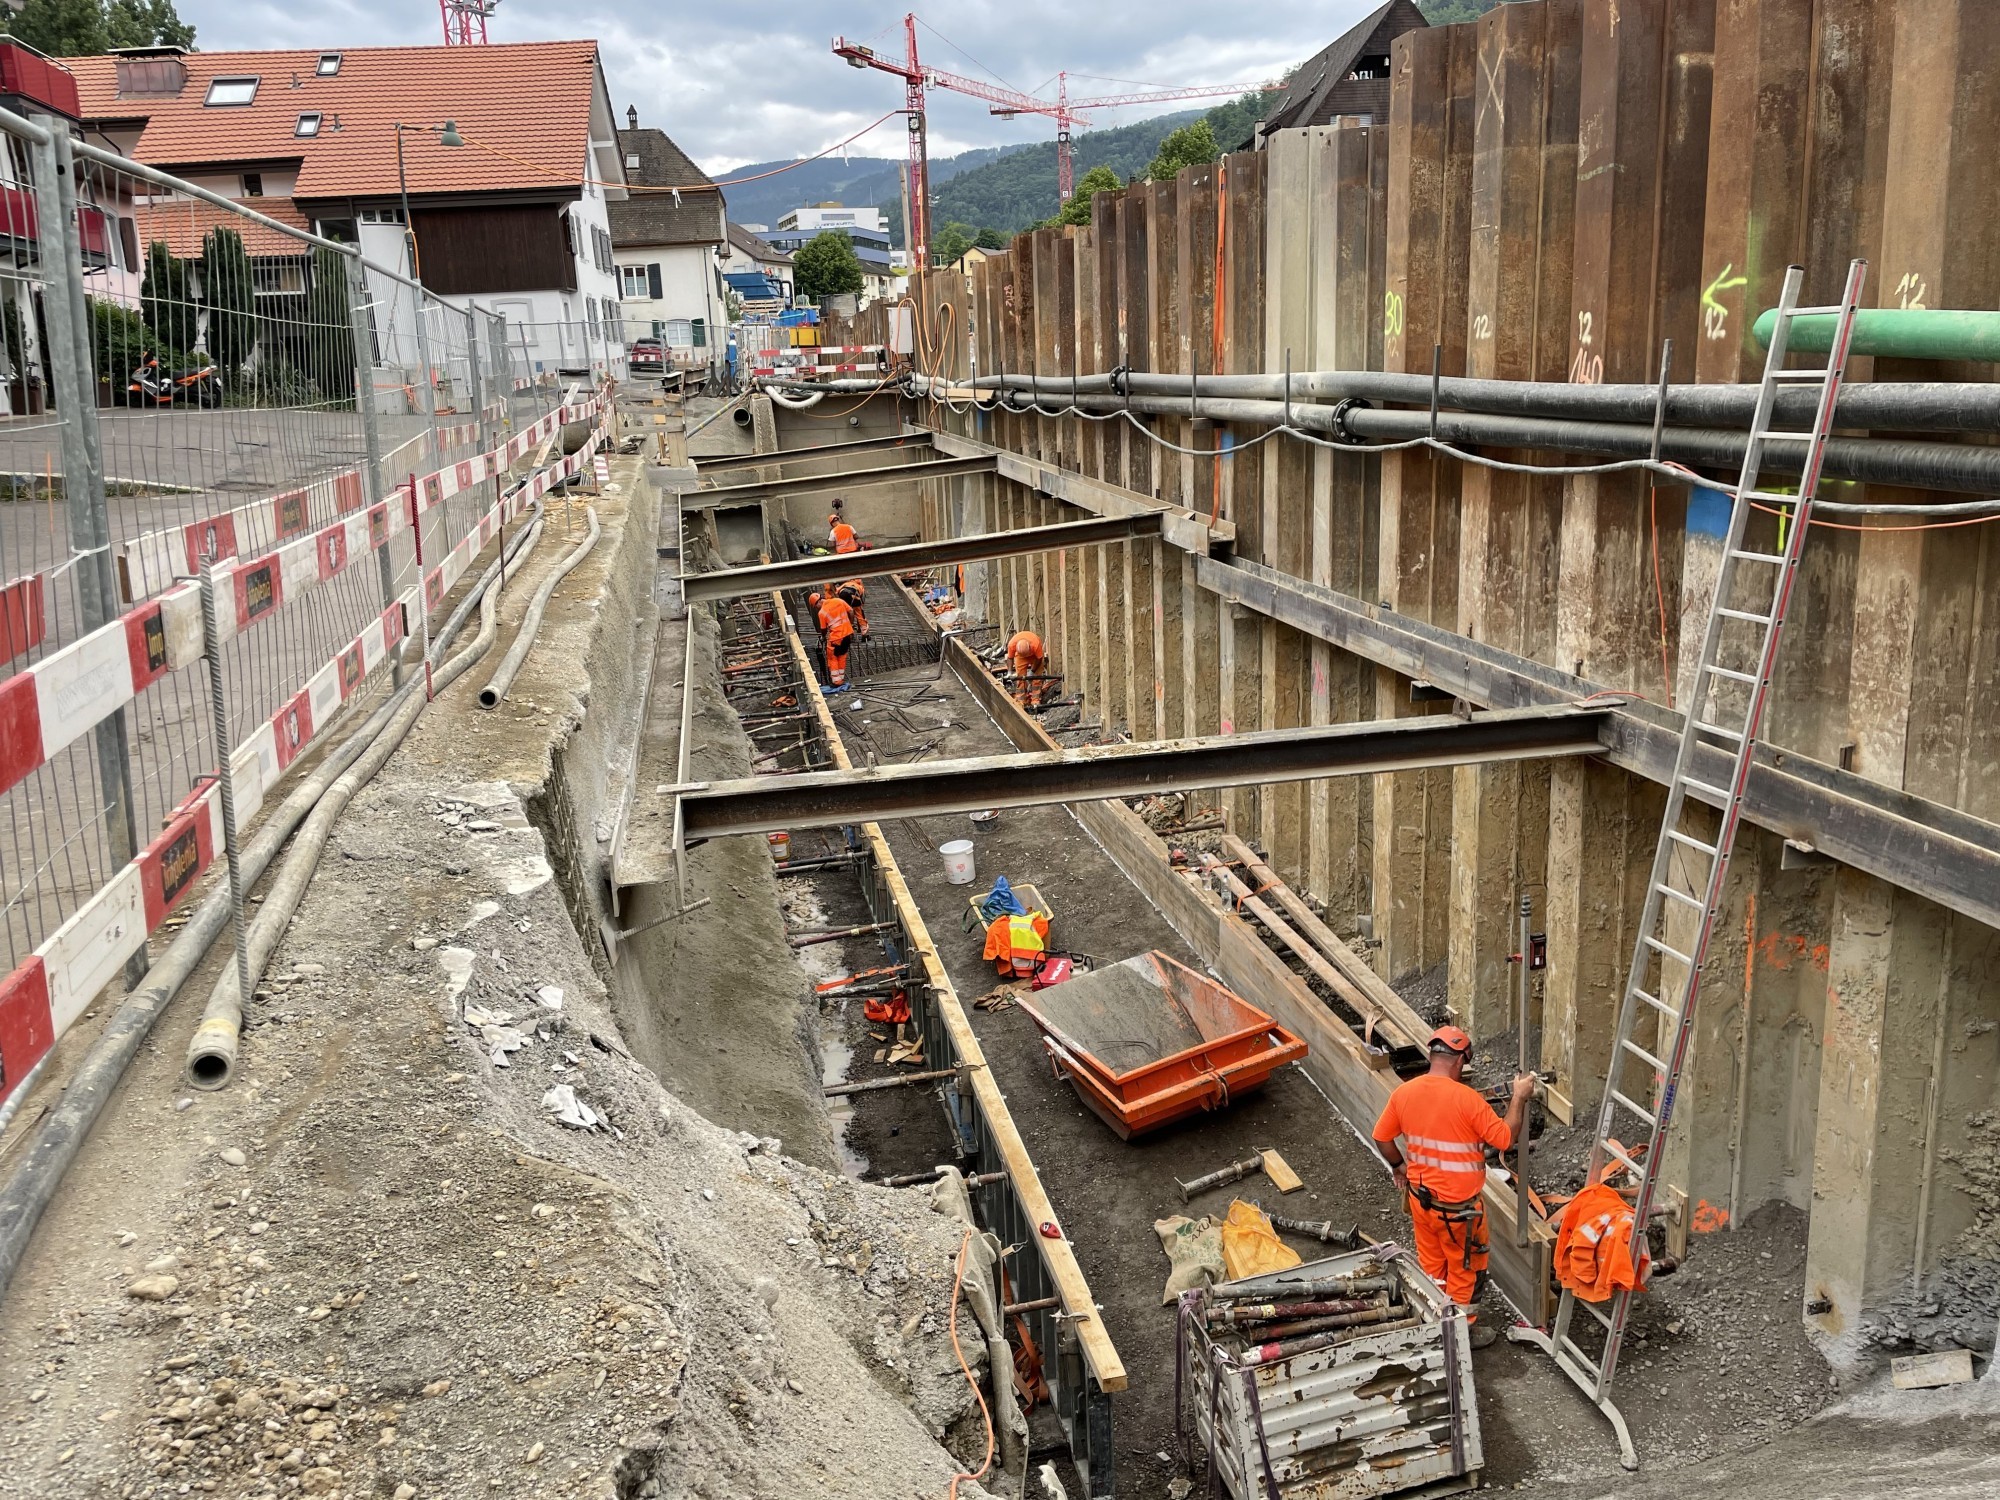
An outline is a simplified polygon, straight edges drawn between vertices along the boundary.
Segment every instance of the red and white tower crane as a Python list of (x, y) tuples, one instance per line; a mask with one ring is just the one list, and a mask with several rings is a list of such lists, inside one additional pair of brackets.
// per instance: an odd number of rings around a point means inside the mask
[(498, 0), (439, 0), (445, 45), (483, 45), (488, 43), (487, 23), (497, 7)]
[(927, 266), (930, 226), (924, 93), (927, 88), (941, 88), (988, 101), (992, 113), (1007, 119), (1027, 113), (1052, 117), (1057, 126), (1058, 206), (1068, 201), (1074, 191), (1073, 127), (1089, 125), (1088, 110), (1195, 98), (1229, 96), (1281, 87), (1284, 80), (1150, 90), (1098, 98), (1070, 99), (1067, 88), (1067, 73), (1058, 73), (1056, 98), (1048, 99), (929, 66), (919, 59), (915, 13), (904, 16), (906, 51), (901, 60), (881, 55), (868, 46), (836, 37), (831, 50), (854, 67), (887, 72), (904, 80), (910, 144), (911, 229), (916, 266), (920, 270)]

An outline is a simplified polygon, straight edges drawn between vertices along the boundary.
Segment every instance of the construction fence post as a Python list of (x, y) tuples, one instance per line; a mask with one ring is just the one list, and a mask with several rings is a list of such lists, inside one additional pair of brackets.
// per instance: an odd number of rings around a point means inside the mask
[[(68, 122), (44, 114), (36, 118), (50, 139), (32, 144), (37, 220), (42, 227), (39, 250), (44, 285), (42, 303), (53, 379), (52, 402), (59, 420), (65, 493), (79, 622), (85, 634), (106, 624), (117, 615), (119, 598), (111, 551), (107, 500), (96, 412), (96, 381), (91, 348), (92, 320), (82, 276), (82, 254)], [(126, 711), (122, 708), (99, 722), (93, 733), (109, 851), (116, 864), (127, 864), (138, 854), (137, 818)], [(143, 944), (124, 967), (128, 988), (139, 984), (150, 964)]]
[[(351, 339), (354, 351), (355, 401), (364, 440), (363, 490), (364, 504), (372, 509), (391, 487), (383, 471), (384, 456), (376, 398), (376, 335), (370, 289), (359, 253), (342, 257), (347, 283)], [(386, 542), (376, 550), (383, 609), (391, 608), (396, 603), (395, 572), (391, 546)], [(407, 670), (399, 650), (392, 663), (392, 682), (400, 689)]]

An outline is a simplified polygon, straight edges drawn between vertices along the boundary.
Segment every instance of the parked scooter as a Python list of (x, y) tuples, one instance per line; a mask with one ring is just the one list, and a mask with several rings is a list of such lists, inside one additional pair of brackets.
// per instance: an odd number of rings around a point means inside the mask
[(205, 408), (221, 406), (225, 392), (218, 371), (211, 361), (203, 359), (197, 364), (171, 372), (163, 370), (156, 356), (149, 351), (144, 354), (140, 366), (132, 372), (127, 395), (133, 404), (150, 404), (159, 406), (188, 405)]

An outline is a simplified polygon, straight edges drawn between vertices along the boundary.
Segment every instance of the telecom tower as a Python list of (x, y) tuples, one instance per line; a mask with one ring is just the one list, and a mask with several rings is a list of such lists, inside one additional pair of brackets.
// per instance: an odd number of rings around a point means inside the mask
[(439, 0), (445, 45), (483, 45), (488, 43), (487, 23), (497, 6), (498, 0)]

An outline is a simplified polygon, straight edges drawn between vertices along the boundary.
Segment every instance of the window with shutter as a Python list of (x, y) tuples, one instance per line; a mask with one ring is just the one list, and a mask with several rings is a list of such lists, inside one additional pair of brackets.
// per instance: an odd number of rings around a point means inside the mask
[(705, 321), (701, 319), (694, 319), (691, 324), (692, 348), (702, 348), (706, 347), (705, 328)]
[(656, 300), (662, 297), (663, 291), (661, 266), (656, 261), (645, 266), (648, 293), (652, 299)]

